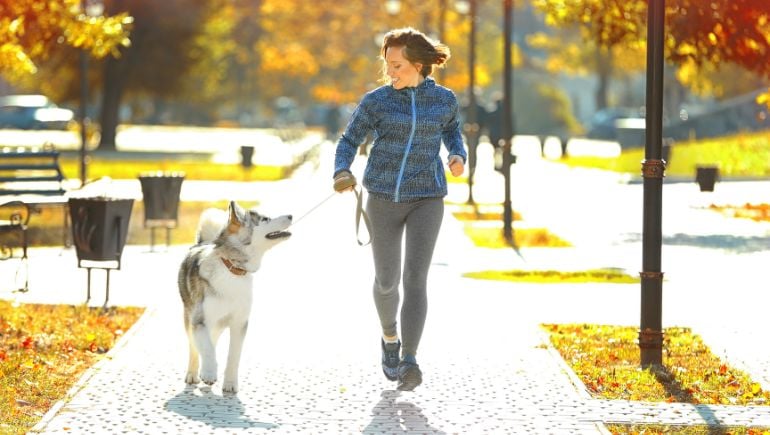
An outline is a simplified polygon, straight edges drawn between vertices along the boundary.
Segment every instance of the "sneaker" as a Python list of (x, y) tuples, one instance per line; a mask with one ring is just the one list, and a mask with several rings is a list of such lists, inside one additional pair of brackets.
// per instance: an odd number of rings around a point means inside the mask
[(398, 367), (398, 384), (397, 389), (401, 391), (411, 391), (422, 383), (422, 373), (417, 364), (403, 361), (401, 361)]
[(381, 339), (382, 357), (381, 359), (383, 372), (388, 380), (395, 381), (398, 379), (398, 370), (400, 358), (400, 352), (401, 342), (399, 341), (395, 343), (386, 343)]

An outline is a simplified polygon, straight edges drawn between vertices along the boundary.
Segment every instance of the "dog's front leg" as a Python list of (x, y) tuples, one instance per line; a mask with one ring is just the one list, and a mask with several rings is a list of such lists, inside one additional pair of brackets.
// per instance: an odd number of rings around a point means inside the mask
[(201, 380), (206, 384), (211, 385), (215, 383), (217, 379), (217, 370), (216, 353), (214, 345), (212, 341), (211, 332), (205, 323), (202, 321), (193, 326), (193, 335), (195, 340), (195, 344), (202, 360), (200, 374)]
[(222, 388), (222, 392), (234, 393), (238, 393), (238, 371), (242, 348), (247, 330), (248, 326), (248, 321), (241, 324), (230, 326), (230, 341), (227, 362), (224, 375), (224, 380)]

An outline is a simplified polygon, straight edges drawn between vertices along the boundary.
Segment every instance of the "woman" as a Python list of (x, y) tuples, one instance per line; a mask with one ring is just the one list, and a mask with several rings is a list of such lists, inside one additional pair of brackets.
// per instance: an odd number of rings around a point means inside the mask
[[(374, 298), (383, 331), (381, 342), (383, 371), (388, 380), (398, 381), (398, 390), (410, 391), (422, 383), (422, 373), (415, 359), (427, 312), (427, 275), (443, 216), (443, 198), (448, 193), (443, 164), (439, 155), (442, 139), (448, 151), (448, 166), (454, 177), (463, 174), (466, 155), (459, 128), (457, 99), (452, 91), (436, 84), (430, 76), (436, 66), (443, 66), (450, 57), (449, 47), (434, 41), (411, 27), (391, 31), (385, 35), (381, 49), (383, 64), (383, 82), (389, 83), (366, 94), (351, 117), (349, 124), (337, 144), (335, 158), (334, 187), (338, 192), (352, 190), (356, 181), (350, 170), (358, 146), (370, 132), (374, 139), (363, 177), (363, 185), (369, 193), (366, 208), (371, 224), (372, 249), (375, 271)], [(403, 302), (400, 313), (400, 340), (397, 323), (402, 262), (402, 239), (405, 235), (403, 266)]]

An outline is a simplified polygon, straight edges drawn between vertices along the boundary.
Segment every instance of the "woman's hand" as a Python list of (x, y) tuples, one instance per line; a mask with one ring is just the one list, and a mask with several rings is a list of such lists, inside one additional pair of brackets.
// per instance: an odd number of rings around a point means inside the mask
[(346, 171), (342, 171), (334, 177), (334, 190), (339, 193), (353, 190), (357, 183), (355, 178), (352, 173)]
[(449, 157), (448, 166), (453, 176), (457, 177), (461, 176), (464, 172), (464, 163), (463, 158), (457, 155), (453, 155)]

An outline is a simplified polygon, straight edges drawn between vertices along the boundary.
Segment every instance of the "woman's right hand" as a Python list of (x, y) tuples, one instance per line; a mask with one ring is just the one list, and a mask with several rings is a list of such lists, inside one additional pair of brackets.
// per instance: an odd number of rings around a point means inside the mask
[(353, 174), (348, 171), (342, 171), (334, 177), (334, 190), (339, 193), (353, 190), (357, 183), (355, 178)]

